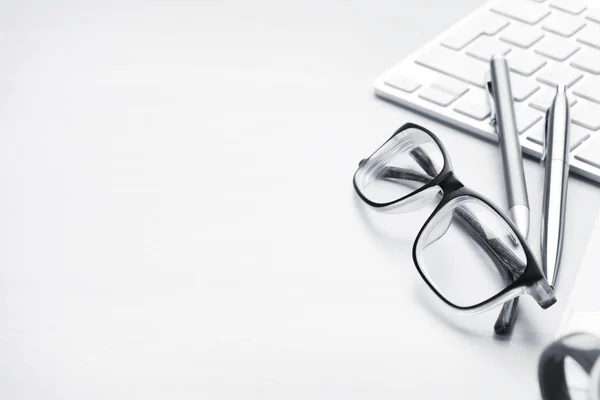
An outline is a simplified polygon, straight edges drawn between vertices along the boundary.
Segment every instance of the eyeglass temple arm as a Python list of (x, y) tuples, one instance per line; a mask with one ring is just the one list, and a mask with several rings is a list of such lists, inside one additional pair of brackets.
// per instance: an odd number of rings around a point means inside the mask
[(419, 165), (423, 169), (430, 179), (439, 174), (435, 166), (435, 165), (425, 151), (420, 147), (416, 147), (410, 151), (410, 155)]
[(522, 274), (526, 266), (501, 240), (496, 237), (489, 237), (484, 228), (474, 214), (466, 208), (463, 207), (458, 209), (454, 212), (459, 216), (458, 220), (464, 228), (468, 230), (479, 244), (483, 246), (485, 250), (491, 252), (510, 275), (509, 277), (514, 279)]

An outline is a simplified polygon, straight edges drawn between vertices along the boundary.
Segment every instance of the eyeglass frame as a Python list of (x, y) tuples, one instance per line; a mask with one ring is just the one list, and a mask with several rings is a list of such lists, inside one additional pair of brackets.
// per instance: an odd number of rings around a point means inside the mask
[[(414, 241), (412, 251), (413, 262), (420, 275), (429, 287), (445, 304), (466, 314), (474, 314), (484, 312), (521, 295), (530, 294), (542, 308), (546, 309), (556, 302), (552, 288), (547, 281), (527, 242), (507, 215), (498, 207), (484, 196), (466, 187), (456, 176), (447, 151), (440, 139), (428, 129), (410, 122), (403, 125), (367, 158), (362, 160), (353, 177), (353, 185), (357, 194), (367, 205), (380, 212), (388, 212), (402, 205), (404, 201), (429, 189), (437, 187), (441, 190), (442, 196), (441, 200), (424, 223)], [(418, 253), (418, 246), (422, 236), (434, 217), (451, 201), (461, 197), (470, 197), (481, 201), (499, 216), (510, 227), (523, 249), (526, 259), (525, 267), (522, 273), (511, 283), (501, 291), (488, 299), (471, 306), (460, 306), (447, 299), (429, 280), (419, 264)], [(357, 182), (357, 176), (369, 159), (397, 135), (410, 128), (414, 128), (423, 132), (433, 139), (442, 153), (444, 164), (440, 172), (426, 183), (414, 191), (395, 200), (382, 203), (375, 202), (366, 197), (359, 188)]]

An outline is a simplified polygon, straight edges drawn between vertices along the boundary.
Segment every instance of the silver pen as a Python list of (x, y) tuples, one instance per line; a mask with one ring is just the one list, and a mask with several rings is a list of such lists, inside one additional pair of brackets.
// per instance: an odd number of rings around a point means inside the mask
[(542, 215), (541, 246), (542, 267), (551, 286), (555, 284), (561, 256), (564, 228), (565, 210), (569, 168), (569, 148), (570, 114), (568, 101), (565, 87), (561, 84), (557, 89), (555, 97), (546, 117), (546, 130), (543, 159), (545, 166), (545, 172)]
[[(491, 123), (496, 126), (501, 154), (508, 204), (508, 214), (522, 235), (527, 238), (529, 231), (529, 205), (522, 160), (522, 155), (520, 142), (513, 105), (513, 97), (510, 82), (509, 69), (506, 59), (501, 56), (493, 56), (490, 65), (490, 73), (487, 79), (487, 90), (491, 113)], [(518, 302), (518, 298), (505, 303), (494, 327), (496, 333), (500, 334), (509, 332), (516, 316), (516, 309)], [(510, 238), (516, 242), (516, 238)]]

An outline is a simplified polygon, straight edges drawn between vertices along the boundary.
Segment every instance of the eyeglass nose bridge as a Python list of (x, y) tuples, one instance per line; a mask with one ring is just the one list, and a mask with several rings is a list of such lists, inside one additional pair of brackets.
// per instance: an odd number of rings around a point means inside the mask
[(456, 177), (452, 171), (449, 171), (445, 176), (441, 177), (439, 182), (437, 184), (442, 190), (446, 195), (459, 190), (464, 187), (463, 183)]

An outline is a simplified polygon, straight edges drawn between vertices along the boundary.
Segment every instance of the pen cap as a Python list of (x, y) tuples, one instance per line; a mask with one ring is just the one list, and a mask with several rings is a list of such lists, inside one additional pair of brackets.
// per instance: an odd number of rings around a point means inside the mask
[(565, 85), (558, 85), (554, 99), (547, 113), (546, 120), (546, 131), (544, 149), (545, 157), (546, 161), (555, 160), (568, 160), (569, 154), (569, 147), (570, 117), (569, 107)]

